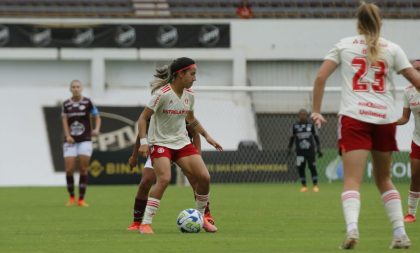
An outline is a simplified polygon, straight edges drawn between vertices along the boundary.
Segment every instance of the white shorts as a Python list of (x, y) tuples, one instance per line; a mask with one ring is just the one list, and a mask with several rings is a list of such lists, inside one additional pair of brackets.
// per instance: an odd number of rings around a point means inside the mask
[(83, 141), (85, 142), (76, 143), (72, 144), (66, 143), (63, 144), (63, 151), (64, 157), (76, 157), (80, 155), (89, 156), (89, 158), (92, 154), (93, 150), (92, 141)]
[(152, 162), (150, 156), (148, 156), (147, 159), (146, 164), (145, 162), (144, 168), (151, 169), (153, 169)]

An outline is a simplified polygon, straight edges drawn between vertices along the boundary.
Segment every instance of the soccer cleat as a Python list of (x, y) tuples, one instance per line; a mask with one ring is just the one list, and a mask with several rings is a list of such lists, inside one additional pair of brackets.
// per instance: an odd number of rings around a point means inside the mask
[(79, 199), (77, 203), (78, 206), (81, 207), (89, 207), (89, 206), (85, 201), (84, 199)]
[(406, 249), (410, 248), (411, 244), (411, 242), (407, 235), (406, 234), (396, 238), (394, 237), (390, 246), (390, 249)]
[(153, 229), (152, 230), (151, 224), (141, 224), (139, 227), (139, 232), (142, 234), (154, 234)]
[(213, 225), (215, 225), (215, 223), (214, 219), (210, 213), (210, 212), (206, 213), (205, 212), (204, 219), (204, 220)]
[(76, 201), (74, 196), (72, 197), (70, 197), (70, 198), (66, 204), (67, 207), (72, 206), (74, 205)]
[(203, 229), (207, 232), (214, 233), (218, 231), (216, 230), (218, 230), (216, 226), (212, 224), (208, 221), (205, 218), (204, 220)]
[(340, 248), (343, 249), (354, 249), (357, 243), (359, 238), (359, 234), (357, 229), (354, 229), (346, 233), (346, 236)]
[(313, 192), (318, 193), (320, 190), (318, 186), (317, 185), (313, 186), (313, 190), (312, 188)]
[(416, 216), (411, 214), (408, 214), (404, 217), (404, 221), (407, 223), (412, 223), (416, 222)]
[(300, 190), (300, 192), (307, 192), (308, 190), (306, 186), (302, 186)]
[(139, 230), (140, 224), (142, 223), (133, 221), (132, 224), (126, 229), (129, 231)]

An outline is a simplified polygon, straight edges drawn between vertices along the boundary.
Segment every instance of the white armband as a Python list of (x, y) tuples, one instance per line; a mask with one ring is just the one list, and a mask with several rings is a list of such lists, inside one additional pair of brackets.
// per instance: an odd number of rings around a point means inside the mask
[(140, 145), (148, 145), (148, 142), (147, 138), (141, 138), (140, 141)]

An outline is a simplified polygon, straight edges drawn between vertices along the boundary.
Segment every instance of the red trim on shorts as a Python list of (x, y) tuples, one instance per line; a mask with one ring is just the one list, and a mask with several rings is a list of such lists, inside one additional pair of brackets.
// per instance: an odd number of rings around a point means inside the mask
[(416, 143), (415, 144), (412, 140), (411, 147), (410, 155), (409, 155), (411, 159), (416, 159), (420, 160), (420, 145), (419, 147)]
[(396, 139), (396, 123), (384, 124), (374, 124), (362, 121), (343, 115), (339, 119), (339, 136), (341, 137), (338, 142), (339, 151), (343, 153), (355, 150), (374, 150), (383, 152), (398, 151)]
[(188, 144), (182, 148), (177, 150), (162, 146), (157, 145), (153, 145), (151, 148), (150, 152), (150, 156), (152, 160), (152, 164), (155, 158), (168, 157), (171, 161), (175, 162), (181, 158), (188, 156), (199, 154), (198, 150), (192, 144)]

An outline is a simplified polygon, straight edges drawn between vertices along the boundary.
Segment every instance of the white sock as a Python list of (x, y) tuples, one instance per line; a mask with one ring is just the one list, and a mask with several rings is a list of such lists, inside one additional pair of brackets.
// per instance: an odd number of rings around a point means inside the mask
[(153, 198), (149, 197), (147, 203), (144, 215), (142, 222), (142, 224), (152, 224), (152, 221), (153, 217), (156, 213), (160, 205), (160, 200), (158, 199)]
[(420, 196), (420, 192), (415, 192), (409, 191), (408, 202), (408, 213), (415, 216), (416, 214), (418, 204)]
[(394, 237), (398, 237), (402, 235), (406, 234), (404, 225), (402, 208), (400, 196), (399, 192), (396, 190), (390, 190), (382, 194), (382, 198), (384, 205), (385, 209), (392, 224)]
[(342, 206), (347, 227), (347, 232), (348, 232), (355, 229), (358, 230), (358, 219), (360, 211), (360, 193), (357, 191), (346, 191), (341, 194), (342, 201)]
[(204, 215), (205, 209), (207, 205), (209, 197), (209, 195), (200, 195), (196, 193), (195, 195), (196, 201), (196, 207), (199, 212), (203, 215)]

